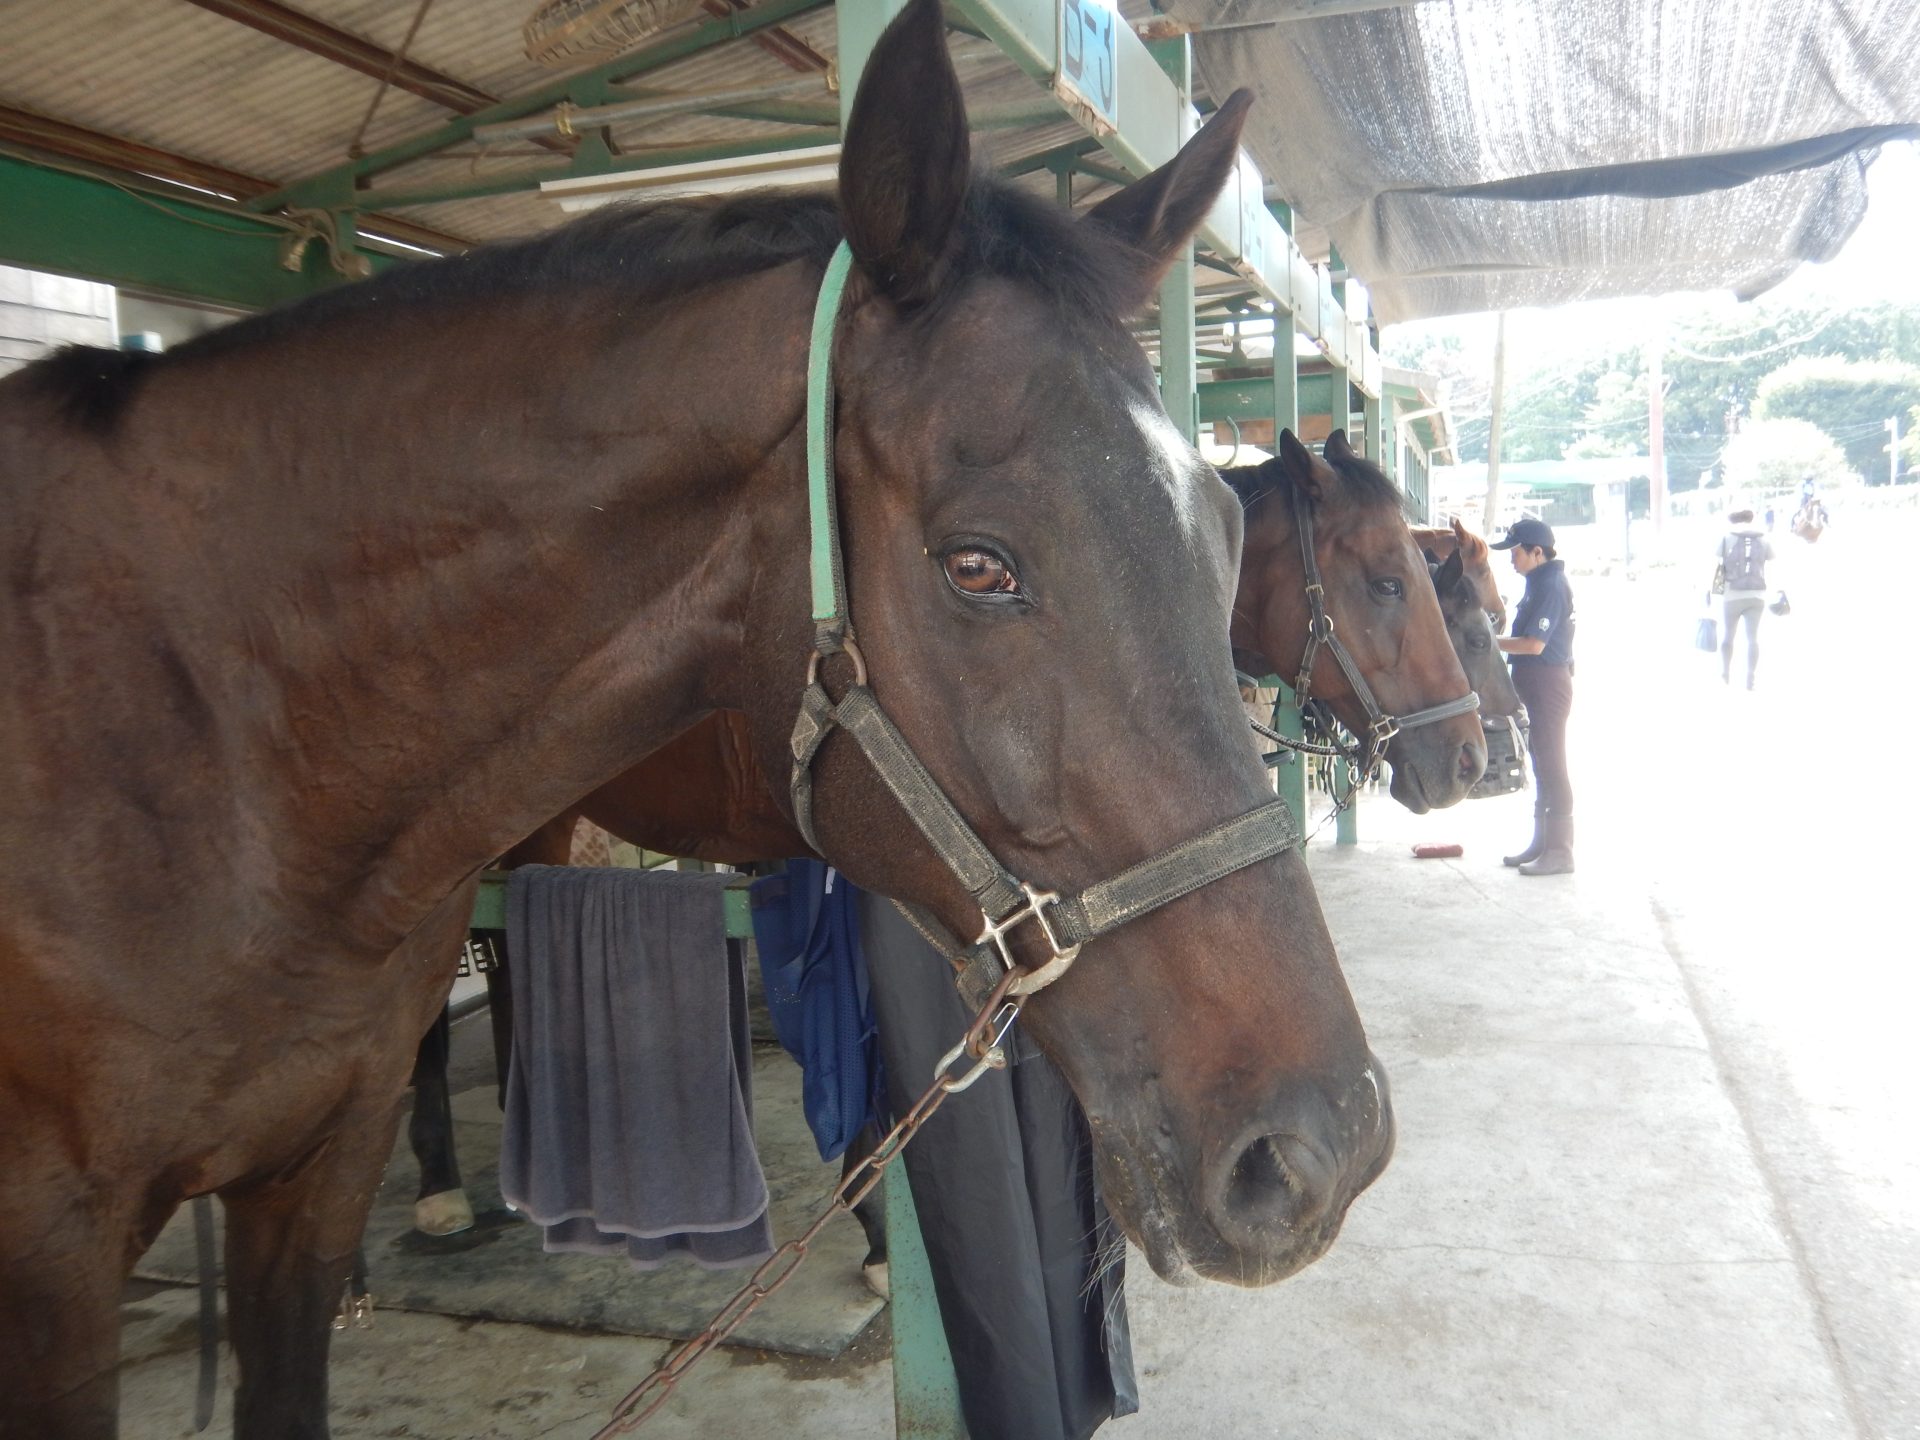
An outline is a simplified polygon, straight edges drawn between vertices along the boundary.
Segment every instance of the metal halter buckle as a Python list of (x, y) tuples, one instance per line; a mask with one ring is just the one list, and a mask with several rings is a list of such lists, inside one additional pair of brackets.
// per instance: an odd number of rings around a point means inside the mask
[(976, 946), (990, 942), (994, 945), (1006, 969), (1012, 971), (1019, 968), (1005, 939), (1008, 933), (1029, 918), (1037, 921), (1052, 955), (1051, 959), (1033, 971), (1020, 974), (1009, 989), (1009, 994), (1029, 995), (1052, 983), (1065, 973), (1080, 952), (1081, 944), (1063, 947), (1046, 916), (1046, 908), (1061, 903), (1057, 892), (1036, 890), (1031, 884), (1022, 881), (1020, 888), (1026, 903), (998, 921), (983, 912), (984, 928), (974, 942)]

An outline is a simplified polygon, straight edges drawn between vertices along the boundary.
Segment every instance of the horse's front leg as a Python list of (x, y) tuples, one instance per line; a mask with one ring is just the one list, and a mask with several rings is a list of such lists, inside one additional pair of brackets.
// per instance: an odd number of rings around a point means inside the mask
[(371, 1207), (395, 1143), (410, 1060), (436, 1012), (443, 1012), (452, 977), (452, 958), (471, 916), (475, 884), (454, 891), (391, 957), (379, 995), (378, 1021), (370, 1014), (357, 1055), (342, 1054), (358, 1081), (341, 1099), (337, 1124), (311, 1148), (260, 1177), (220, 1191), (227, 1215), (226, 1265), (230, 1335), (239, 1371), (233, 1440), (327, 1440), (327, 1360), (331, 1331)]
[(332, 1321), (337, 1314), (372, 1203), (398, 1131), (400, 1096), (390, 1093), (351, 1113), (329, 1139), (277, 1176), (221, 1193), (226, 1206), (226, 1264), (230, 1335), (239, 1370), (233, 1430), (235, 1440), (327, 1440), (327, 1365)]
[(0, 1270), (0, 1440), (111, 1440), (116, 1432), (121, 1287), (139, 1245), (130, 1218), (137, 1186), (116, 1189), (110, 1176), (74, 1167), (67, 1138), (98, 1132), (83, 1116), (56, 1122), (33, 1104), (7, 1095), (0, 1104), (16, 1108), (0, 1124)]

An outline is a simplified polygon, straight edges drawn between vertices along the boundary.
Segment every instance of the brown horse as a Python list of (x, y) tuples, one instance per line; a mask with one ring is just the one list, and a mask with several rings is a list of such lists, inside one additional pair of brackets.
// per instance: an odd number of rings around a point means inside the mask
[[(1382, 702), (1417, 711), (1481, 688), (1472, 678), (1488, 666), (1474, 646), (1473, 621), (1491, 653), (1487, 621), (1471, 598), (1435, 591), (1402, 517), (1399, 494), (1378, 470), (1346, 447), (1344, 433), (1329, 442), (1330, 461), (1316, 458), (1287, 434), (1277, 461), (1221, 472), (1246, 503), (1246, 554), (1238, 578), (1234, 612), (1249, 619), (1243, 642), (1266, 672), (1297, 674), (1305, 649), (1305, 571), (1293, 517), (1295, 503), (1313, 506), (1315, 544), (1330, 615), (1339, 633), (1352, 639), (1365, 681)], [(567, 864), (575, 822), (582, 816), (621, 839), (656, 852), (739, 866), (812, 853), (757, 763), (745, 715), (717, 712), (538, 830), (505, 855), (500, 864)], [(470, 1226), (474, 1216), (457, 1168), (446, 1085), (444, 1036), (435, 1031), (422, 1046), (410, 1138), (421, 1171), (415, 1224), (426, 1233), (445, 1234)], [(1395, 789), (1438, 807), (1459, 801), (1485, 768), (1481, 726), (1470, 715), (1396, 736), (1388, 752), (1394, 763), (1421, 773), (1420, 784)], [(1327, 656), (1316, 661), (1314, 686), (1356, 730), (1367, 723), (1344, 673)], [(1511, 687), (1496, 653), (1484, 681), (1512, 701)], [(877, 1223), (862, 1214), (870, 1241), (877, 1244)], [(1279, 490), (1290, 503), (1258, 503)]]
[[(132, 1262), (182, 1198), (216, 1192), (226, 1203), (230, 1326), (241, 1372), (234, 1427), (243, 1440), (325, 1436), (327, 1330), (394, 1133), (412, 1055), (449, 986), (443, 957), (466, 924), (481, 865), (717, 708), (744, 712), (762, 771), (779, 774), (811, 662), (805, 424), (809, 320), (831, 255), (844, 239), (854, 260), (833, 344), (840, 534), (870, 690), (1003, 868), (1071, 893), (1268, 805), (1225, 645), (1242, 522), (1233, 499), (1171, 430), (1125, 317), (1144, 305), (1233, 170), (1246, 99), (1234, 97), (1172, 162), (1075, 223), (1047, 203), (971, 174), (965, 117), (935, 0), (913, 0), (875, 48), (845, 135), (838, 195), (751, 196), (596, 215), (545, 237), (394, 272), (149, 357), (72, 350), (0, 382), (0, 644), (5, 646), (0, 844), (11, 887), (0, 932), (0, 1436), (70, 1440), (114, 1434), (119, 1287)], [(1027, 1006), (1026, 1021), (1087, 1110), (1107, 1203), (1159, 1271), (1265, 1284), (1317, 1258), (1391, 1150), (1391, 1111), (1298, 853), (1285, 849), (1116, 928)], [(981, 929), (981, 909), (848, 735), (834, 731), (812, 765), (818, 848), (857, 883), (922, 903), (957, 935)], [(1049, 953), (1031, 923), (1011, 941), (1026, 968)]]
[(1462, 558), (1463, 572), (1482, 608), (1491, 618), (1496, 631), (1504, 629), (1506, 617), (1505, 604), (1491, 566), (1490, 549), (1484, 538), (1467, 529), (1459, 517), (1451, 517), (1448, 527), (1416, 527), (1411, 531), (1416, 545), (1434, 563), (1444, 562), (1457, 552)]
[(1495, 631), (1484, 603), (1484, 591), (1470, 569), (1466, 550), (1458, 549), (1433, 568), (1433, 581), (1449, 638), (1468, 681), (1480, 699), (1479, 715), (1483, 720), (1517, 716), (1522, 708), (1506, 662), (1495, 642)]
[(1414, 540), (1434, 567), (1434, 582), (1450, 640), (1468, 679), (1481, 700), (1480, 715), (1484, 720), (1518, 716), (1522, 707), (1494, 638), (1505, 625), (1505, 605), (1492, 571), (1489, 545), (1455, 517), (1447, 528), (1415, 528)]
[[(1354, 735), (1366, 735), (1382, 715), (1402, 716), (1463, 696), (1470, 688), (1445, 633), (1426, 563), (1400, 513), (1400, 493), (1377, 466), (1351, 450), (1343, 431), (1335, 430), (1318, 458), (1283, 430), (1277, 458), (1226, 474), (1246, 510), (1246, 544), (1241, 575), (1270, 573), (1300, 551), (1300, 519), (1311, 518), (1314, 550), (1325, 591), (1325, 611), (1377, 702), (1371, 711), (1327, 645), (1316, 647), (1309, 688)], [(1457, 803), (1486, 768), (1484, 733), (1472, 712), (1398, 731), (1389, 744), (1393, 797), (1417, 813)], [(1257, 674), (1263, 664), (1290, 680), (1305, 649), (1312, 611), (1302, 585), (1268, 585), (1247, 596), (1243, 582), (1242, 602), (1235, 605), (1232, 632), (1234, 649), (1248, 657), (1241, 667)], [(1274, 638), (1299, 637), (1282, 655), (1273, 653)]]

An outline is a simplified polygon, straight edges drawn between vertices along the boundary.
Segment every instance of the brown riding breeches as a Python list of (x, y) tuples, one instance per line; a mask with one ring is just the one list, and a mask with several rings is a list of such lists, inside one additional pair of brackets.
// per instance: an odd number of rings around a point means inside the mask
[(1572, 815), (1574, 799), (1567, 767), (1566, 729), (1573, 698), (1571, 667), (1530, 661), (1512, 666), (1512, 682), (1529, 715), (1529, 745), (1535, 773), (1537, 814)]

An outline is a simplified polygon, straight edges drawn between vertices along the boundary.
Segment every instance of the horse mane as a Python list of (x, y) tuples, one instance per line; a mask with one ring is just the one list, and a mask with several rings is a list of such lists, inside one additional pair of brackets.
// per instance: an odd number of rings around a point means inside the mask
[[(14, 379), (53, 398), (70, 421), (93, 432), (111, 429), (147, 375), (199, 359), (244, 351), (346, 318), (571, 290), (611, 291), (642, 303), (804, 259), (824, 267), (843, 235), (836, 196), (830, 189), (792, 192), (760, 191), (605, 207), (531, 238), (483, 246), (443, 259), (397, 264), (371, 279), (327, 290), (195, 338), (159, 356), (70, 345), (24, 368)], [(943, 294), (953, 294), (975, 278), (998, 277), (1025, 283), (1050, 300), (1059, 324), (1073, 332), (1124, 319), (1112, 296), (1128, 292), (1139, 258), (1119, 235), (1101, 225), (1076, 222), (1063, 208), (982, 171), (974, 176), (953, 243)]]
[[(1284, 462), (1277, 457), (1256, 465), (1231, 467), (1218, 471), (1246, 509), (1268, 494), (1277, 493), (1294, 505), (1303, 504), (1315, 509), (1325, 503), (1304, 491), (1287, 471)], [(1401, 492), (1378, 465), (1362, 456), (1355, 455), (1349, 460), (1337, 462), (1320, 457), (1342, 478), (1339, 493), (1366, 507), (1386, 505), (1398, 510), (1402, 502)]]

